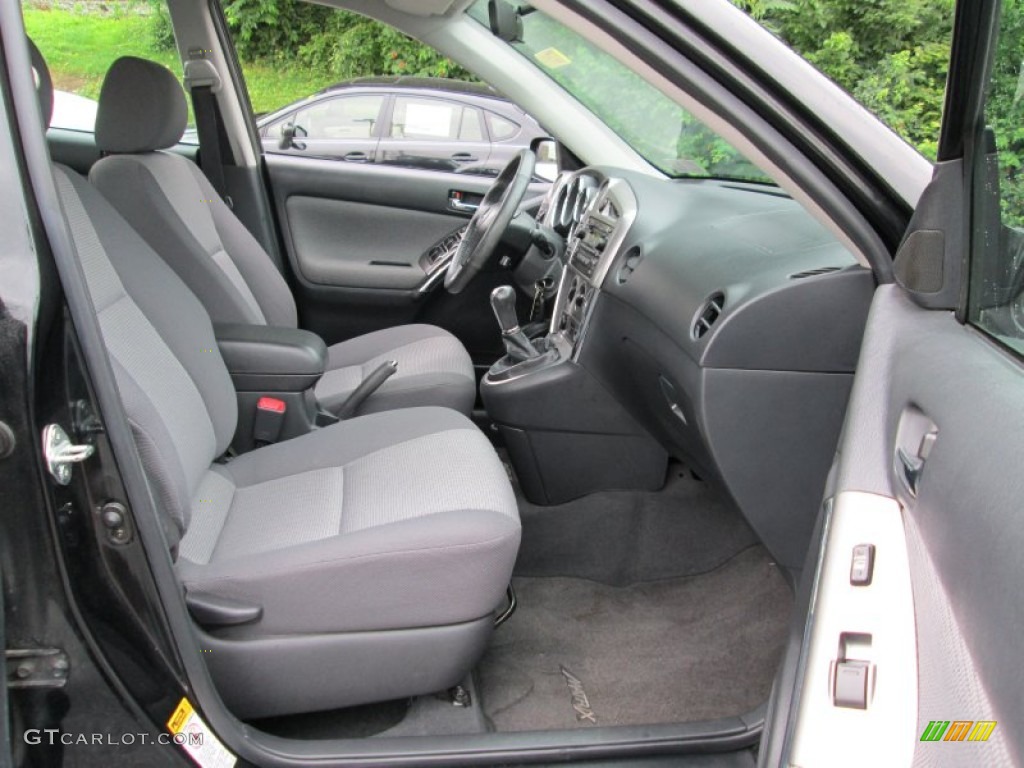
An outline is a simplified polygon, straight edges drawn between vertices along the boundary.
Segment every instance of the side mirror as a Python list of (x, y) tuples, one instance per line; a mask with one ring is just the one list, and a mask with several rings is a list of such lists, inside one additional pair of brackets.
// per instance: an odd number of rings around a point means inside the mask
[(307, 131), (301, 126), (290, 123), (281, 128), (281, 138), (279, 144), (279, 149), (286, 150), (292, 148), (303, 151), (306, 147), (304, 143), (296, 140), (307, 137)]
[(534, 175), (546, 181), (554, 181), (558, 176), (560, 170), (559, 155), (559, 144), (555, 139), (547, 137), (535, 138), (531, 143), (530, 148), (536, 155), (536, 163)]
[(519, 10), (505, 0), (489, 0), (488, 8), (489, 16), (489, 26), (492, 34), (504, 41), (509, 43), (522, 42), (523, 30), (522, 16)]

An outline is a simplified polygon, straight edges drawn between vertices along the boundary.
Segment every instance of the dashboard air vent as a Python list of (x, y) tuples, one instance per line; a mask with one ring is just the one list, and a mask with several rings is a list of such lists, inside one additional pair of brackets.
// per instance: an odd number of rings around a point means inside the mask
[(789, 275), (791, 279), (801, 279), (839, 271), (841, 267), (835, 266), (827, 266), (803, 271)]
[(698, 340), (704, 337), (721, 315), (724, 308), (724, 294), (720, 292), (716, 292), (706, 300), (702, 308), (697, 316), (692, 329), (693, 338)]
[(617, 280), (620, 285), (625, 284), (638, 267), (643, 258), (643, 254), (639, 246), (633, 246), (626, 253), (622, 264), (617, 273)]

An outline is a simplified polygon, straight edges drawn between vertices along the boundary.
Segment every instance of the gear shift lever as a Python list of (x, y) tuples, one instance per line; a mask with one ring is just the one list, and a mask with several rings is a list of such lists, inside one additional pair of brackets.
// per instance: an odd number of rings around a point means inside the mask
[(534, 358), (540, 354), (520, 328), (515, 305), (516, 301), (515, 291), (510, 285), (496, 287), (492, 292), (490, 298), (492, 307), (500, 327), (507, 355), (514, 362), (520, 362)]

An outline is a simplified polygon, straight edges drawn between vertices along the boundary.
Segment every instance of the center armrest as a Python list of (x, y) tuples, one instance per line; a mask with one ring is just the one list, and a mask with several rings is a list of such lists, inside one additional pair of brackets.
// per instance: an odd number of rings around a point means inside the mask
[(321, 338), (314, 333), (298, 329), (257, 325), (216, 323), (214, 329), (220, 351), (237, 390), (241, 392), (301, 392), (314, 386), (323, 374), (327, 363), (327, 347)]

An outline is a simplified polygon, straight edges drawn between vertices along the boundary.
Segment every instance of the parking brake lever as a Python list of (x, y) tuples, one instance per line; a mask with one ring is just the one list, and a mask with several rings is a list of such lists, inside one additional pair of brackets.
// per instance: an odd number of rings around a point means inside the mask
[(490, 300), (501, 331), (507, 355), (514, 362), (522, 362), (539, 356), (540, 354), (522, 330), (519, 324), (515, 304), (516, 298), (514, 289), (509, 285), (496, 287), (491, 293)]
[(389, 378), (397, 372), (398, 366), (397, 362), (392, 359), (381, 364), (364, 379), (360, 383), (352, 392), (341, 406), (337, 413), (338, 419), (346, 419), (352, 417), (367, 398), (371, 395)]

